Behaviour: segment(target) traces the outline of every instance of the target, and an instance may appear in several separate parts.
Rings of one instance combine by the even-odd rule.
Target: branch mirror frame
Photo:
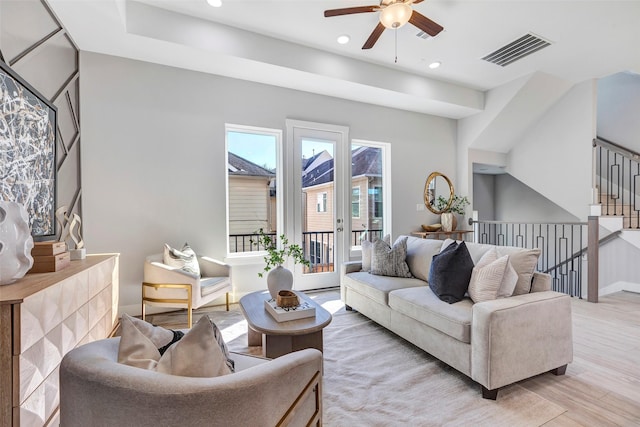
[[[448,211],[454,199],[454,187],[450,179],[445,175],[439,172],[432,172],[428,177],[425,183],[424,192],[424,204],[433,214],[441,214]],[[439,176],[442,178],[449,188],[449,198],[446,206],[441,211],[436,208],[438,195],[436,192],[436,183],[441,180],[436,180]]]

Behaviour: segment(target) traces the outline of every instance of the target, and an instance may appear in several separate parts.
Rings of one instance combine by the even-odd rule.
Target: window
[[[277,183],[281,173],[280,160],[280,152],[282,132],[278,130],[232,125],[226,124],[227,171],[227,193],[229,253],[240,253],[264,250],[255,244],[257,231],[263,229],[265,233],[272,233],[274,237],[278,234],[282,201],[278,200]]]
[[[351,208],[352,214],[352,218],[359,218],[360,216],[360,188],[358,187],[353,187],[352,189]]]
[[[320,264],[321,264],[322,260],[322,246],[321,242],[315,241],[311,241],[310,244],[310,255],[309,260],[313,266]]]
[[[317,212],[326,212],[327,210],[327,194],[326,192],[322,192],[317,195]]]
[[[384,191],[385,187],[390,189],[390,144],[379,142],[353,140],[351,146],[351,185],[352,189],[351,206],[352,211],[351,226],[351,242],[352,248],[357,250],[363,240],[373,240],[391,232],[390,201],[390,191]]]
[[[383,207],[382,186],[375,186],[373,189],[373,204],[374,208],[373,215],[374,217],[379,218],[383,217]]]

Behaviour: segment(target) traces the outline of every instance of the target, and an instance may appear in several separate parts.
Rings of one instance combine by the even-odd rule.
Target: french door
[[[294,274],[294,288],[298,290],[307,290],[339,285],[339,267],[348,252],[349,237],[351,224],[350,217],[349,189],[350,169],[350,152],[348,127],[293,120],[288,119],[286,123],[287,133],[285,149],[286,164],[294,166],[287,169],[285,179],[287,200],[285,200],[285,228],[288,238],[302,247],[310,266],[290,265]]]

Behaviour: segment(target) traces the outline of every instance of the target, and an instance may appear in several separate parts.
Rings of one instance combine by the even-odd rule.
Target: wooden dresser
[[[57,272],[49,273],[29,274],[13,284],[0,287],[0,426],[52,426],[58,424],[59,413],[59,367],[62,357],[70,350],[80,345],[109,336],[117,322],[118,304],[118,254],[90,255],[85,260],[72,261],[69,266]]]

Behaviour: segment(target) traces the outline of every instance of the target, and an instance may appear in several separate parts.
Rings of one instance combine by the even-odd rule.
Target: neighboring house
[[[267,231],[275,230],[275,179],[275,173],[248,160],[229,152],[228,156],[229,194],[229,224],[230,246],[232,252],[243,252],[248,250],[249,239],[243,239],[241,235],[251,235],[261,228]]]
[[[333,206],[334,194],[334,159],[330,157],[323,162],[313,162],[315,167],[307,169],[303,174],[303,201],[305,208],[305,217],[304,230],[307,234],[305,244],[313,264],[332,264],[333,231],[335,222]],[[381,172],[382,164],[379,149],[371,147],[358,147],[352,151],[351,226],[352,233],[367,230],[379,230],[382,226],[382,176]],[[358,233],[350,240],[353,245],[359,244],[358,240],[362,233]]]

